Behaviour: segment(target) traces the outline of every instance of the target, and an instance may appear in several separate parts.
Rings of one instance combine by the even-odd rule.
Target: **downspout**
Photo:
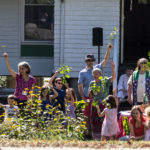
[[[64,27],[65,21],[65,0],[60,0],[60,41],[59,56],[59,65],[60,67],[63,63],[64,65],[64,29],[65,25]]]

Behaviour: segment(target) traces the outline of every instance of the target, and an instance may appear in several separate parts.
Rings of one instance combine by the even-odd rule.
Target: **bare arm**
[[[16,78],[16,73],[11,69],[10,64],[8,58],[8,54],[6,53],[3,54],[6,64],[7,68],[10,74],[15,78]]]
[[[78,84],[78,91],[82,100],[84,100],[84,95],[83,88],[83,84]]]
[[[5,108],[5,105],[4,105],[0,103],[0,107]]]
[[[132,95],[132,90],[133,86],[130,84],[128,84],[128,101],[131,105],[132,103],[132,97],[131,99]]]
[[[107,64],[109,60],[110,56],[111,48],[112,50],[113,46],[112,44],[108,44],[106,53],[103,61],[102,62],[102,67],[104,68]]]
[[[117,90],[115,89],[114,88],[112,92],[115,98],[116,104],[118,108],[119,102],[117,96],[116,92],[117,94]]]
[[[112,68],[112,76],[110,80],[112,82],[115,80],[116,76],[115,69],[115,65],[113,61],[111,62]]]
[[[105,113],[104,109],[103,111],[98,114],[99,117],[104,117]]]
[[[56,71],[54,75],[50,78],[49,85],[51,86],[55,78],[56,78],[60,71],[58,71],[60,70]]]
[[[134,140],[138,140],[144,138],[145,136],[145,127],[144,130],[144,135],[140,136],[135,136],[133,125],[132,126],[131,122],[129,122],[130,135],[130,139]]]
[[[133,125],[132,124],[130,120],[129,123],[130,135],[131,137],[135,137]]]
[[[53,98],[54,99],[58,96],[58,92],[54,89],[52,85],[50,87],[52,90],[54,94],[55,95],[49,95],[50,102]]]

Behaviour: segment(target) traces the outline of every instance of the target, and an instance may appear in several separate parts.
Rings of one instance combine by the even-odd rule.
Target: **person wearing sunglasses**
[[[53,102],[51,103],[53,103],[53,107],[59,107],[57,108],[65,113],[65,103],[64,98],[66,94],[66,92],[62,89],[63,87],[63,83],[62,78],[56,76],[61,72],[58,70],[57,70],[53,76],[51,78],[49,82],[50,86],[51,85],[53,84],[53,80],[54,82],[54,88],[58,94],[58,95],[54,100],[53,98]],[[53,91],[52,94],[54,94]]]
[[[128,81],[128,101],[130,104],[137,105],[141,105],[143,102],[143,100],[149,102],[150,102],[150,72],[147,68],[147,66],[148,60],[145,58],[140,58],[137,63],[137,66],[135,72],[134,70],[132,77],[131,75]]]
[[[112,44],[108,44],[106,53],[104,59],[98,64],[94,65],[95,60],[96,60],[93,54],[87,54],[85,58],[86,67],[82,70],[79,72],[78,83],[78,89],[81,99],[87,101],[85,100],[89,99],[88,94],[89,86],[91,81],[95,79],[94,78],[92,74],[92,70],[95,68],[98,68],[102,70],[107,64],[109,60],[111,50],[113,47],[113,45]],[[90,128],[90,119],[91,107],[91,103],[92,105],[91,100],[88,105],[88,106],[85,107],[84,112],[84,113],[86,124],[87,129],[89,132]],[[87,136],[87,138],[91,138],[88,131]]]

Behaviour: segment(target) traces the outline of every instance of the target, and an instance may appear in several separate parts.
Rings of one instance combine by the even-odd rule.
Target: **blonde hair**
[[[8,99],[16,100],[16,96],[12,94],[8,95],[8,96],[7,100]]]
[[[148,106],[145,110],[145,115],[148,117],[150,117],[150,106]]]
[[[137,66],[135,70],[140,70],[140,63],[144,61],[148,62],[149,61],[145,58],[140,58],[137,62]]]
[[[92,72],[93,75],[95,73],[93,72],[98,72],[101,76],[102,74],[102,70],[98,68],[94,68]]]

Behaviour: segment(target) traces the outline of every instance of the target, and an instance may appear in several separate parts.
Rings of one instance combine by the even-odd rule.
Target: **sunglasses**
[[[62,85],[64,84],[61,82],[57,82],[57,84]]]
[[[139,64],[147,64],[147,62],[142,62]]]
[[[90,62],[94,62],[94,60],[90,59],[86,61]]]

